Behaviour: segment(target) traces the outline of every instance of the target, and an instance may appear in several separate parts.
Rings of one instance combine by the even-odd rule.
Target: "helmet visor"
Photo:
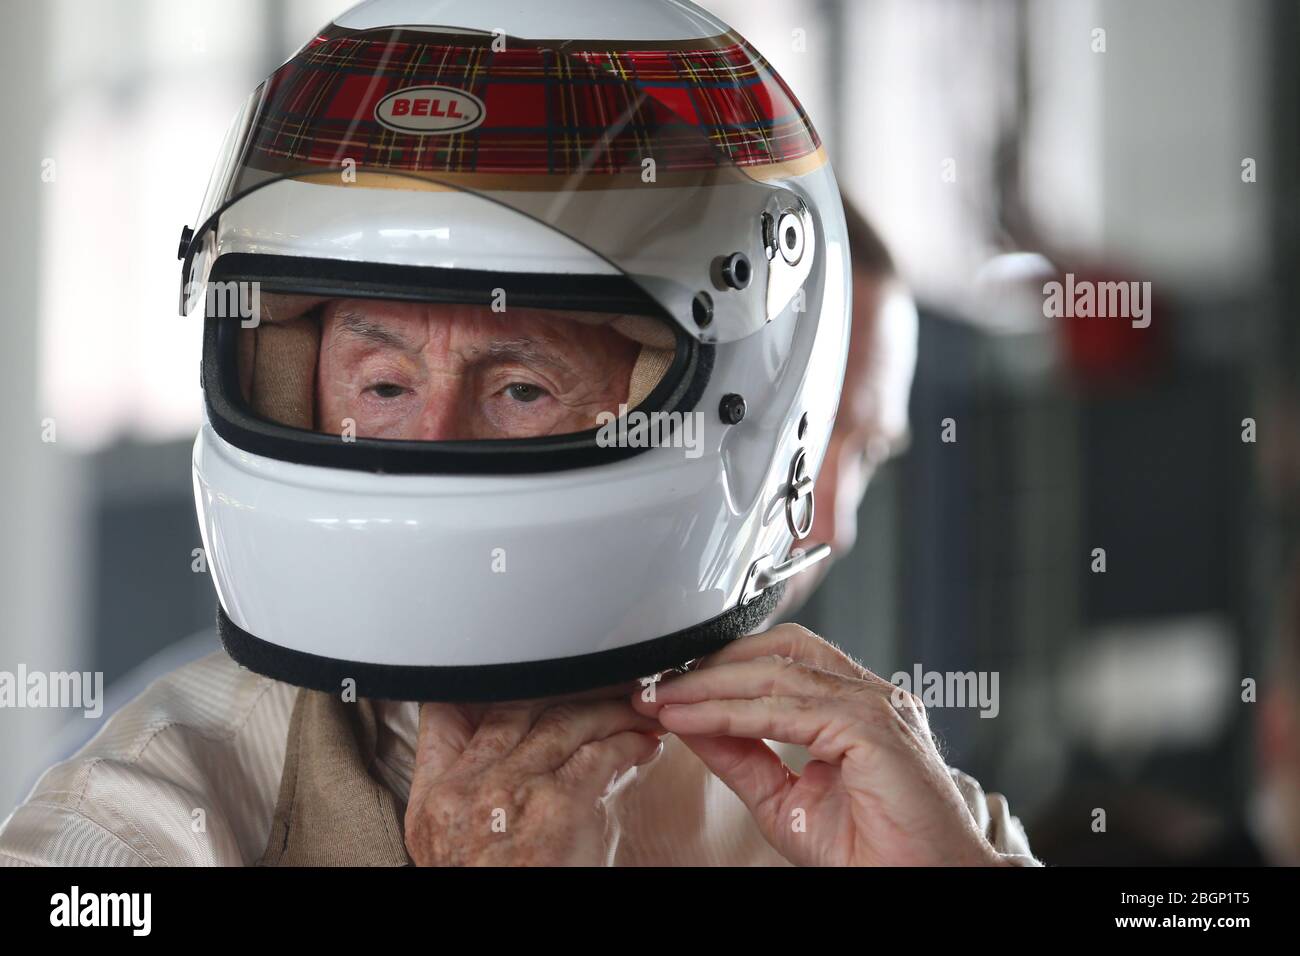
[[[355,31],[331,26],[257,89],[233,122],[207,191],[195,235],[183,252],[182,311],[187,314],[200,296],[216,251],[214,229],[223,210],[259,188],[285,178],[346,188],[464,191],[541,221],[591,251],[628,277],[681,327],[700,342],[727,342],[752,334],[789,305],[818,262],[813,218],[790,180],[824,162],[819,141],[800,106],[763,59],[735,35],[654,48],[528,40],[470,31],[417,29]]]

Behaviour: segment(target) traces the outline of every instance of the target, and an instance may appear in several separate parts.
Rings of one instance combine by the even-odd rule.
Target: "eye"
[[[541,387],[528,383],[519,382],[510,384],[505,391],[514,400],[525,403],[532,403],[547,393]]]
[[[382,399],[391,399],[396,398],[403,394],[407,389],[391,383],[380,383],[366,389]]]

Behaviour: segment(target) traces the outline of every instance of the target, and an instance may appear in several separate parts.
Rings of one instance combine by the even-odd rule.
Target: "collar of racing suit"
[[[391,744],[395,734],[384,727],[383,720],[401,718],[400,705],[395,709],[364,699],[346,703],[337,695],[302,688],[298,693],[290,721],[283,772],[268,842],[259,866],[412,866],[405,848],[403,832],[404,798],[382,779],[379,754]]]

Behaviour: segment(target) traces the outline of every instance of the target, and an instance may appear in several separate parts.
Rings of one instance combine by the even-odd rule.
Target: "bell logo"
[[[481,125],[485,118],[485,106],[479,98],[464,90],[440,86],[408,87],[388,94],[375,106],[374,118],[387,129],[417,135],[435,135],[465,132]]]

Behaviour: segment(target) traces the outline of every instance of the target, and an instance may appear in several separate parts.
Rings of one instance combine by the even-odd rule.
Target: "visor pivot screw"
[[[792,266],[797,265],[802,259],[804,247],[804,230],[803,221],[795,211],[788,211],[782,215],[777,228],[777,236],[780,252],[786,263]]]
[[[720,403],[720,418],[727,425],[737,425],[744,419],[747,408],[745,400],[740,394],[731,393],[723,396]]]
[[[725,283],[731,288],[738,291],[747,288],[752,278],[752,268],[748,257],[742,252],[737,252],[725,258],[721,271]]]
[[[194,235],[194,230],[187,225],[182,228],[179,244],[178,253],[178,260],[184,260],[189,247]]]
[[[701,291],[695,297],[692,304],[692,313],[695,323],[701,328],[707,328],[713,320],[713,304],[711,296],[707,292]]]

